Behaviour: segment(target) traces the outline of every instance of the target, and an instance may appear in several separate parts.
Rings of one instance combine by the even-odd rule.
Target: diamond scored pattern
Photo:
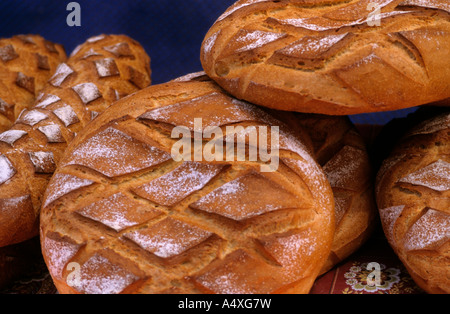
[[[146,250],[162,258],[170,258],[181,254],[191,248],[201,243],[210,237],[212,233],[187,223],[169,217],[150,227],[145,229],[128,232],[124,236],[132,240]]]
[[[139,279],[136,275],[124,268],[111,261],[106,257],[99,254],[95,254],[80,267],[80,276],[79,280],[74,280],[71,286],[79,291],[88,294],[117,294],[123,291],[127,287],[137,280]]]
[[[206,223],[184,212],[194,210],[228,218],[232,224],[283,209],[309,208],[311,204],[299,204],[299,197],[287,190],[268,176],[252,171],[233,173],[234,179],[227,183],[221,182],[222,178],[230,175],[232,167],[224,164],[193,162],[184,162],[160,174],[157,167],[154,173],[150,168],[166,162],[173,162],[169,154],[153,145],[138,140],[131,131],[124,131],[118,126],[109,126],[83,141],[79,146],[75,147],[62,166],[79,165],[89,168],[111,179],[128,175],[134,175],[138,184],[121,181],[116,185],[117,193],[100,200],[96,199],[80,208],[74,210],[77,214],[113,229],[118,234],[108,233],[122,244],[131,243],[159,258],[162,263],[178,261],[178,257],[187,257],[190,261],[192,249],[209,250],[212,238],[221,237],[208,228]],[[242,289],[234,292],[273,291],[281,288],[292,281],[292,276],[303,277],[294,261],[298,254],[303,254],[308,249],[315,250],[311,243],[301,238],[311,237],[307,228],[282,234],[253,239],[246,237],[239,246],[191,278],[200,288],[216,292],[232,292],[233,281],[240,281],[251,273],[265,279],[257,286],[241,285]],[[191,123],[184,117],[186,110],[201,111],[206,125],[223,125],[238,122],[264,120],[251,106],[241,102],[233,102],[227,97],[213,93],[200,98],[150,111],[138,118],[138,120],[153,120],[171,123],[178,119],[184,125]],[[120,292],[138,279],[135,275],[128,273],[97,251],[82,265],[82,284],[76,289],[85,292],[103,292],[101,283],[102,279],[97,272],[99,263],[105,263],[107,271],[102,278],[111,278],[113,288],[110,292]],[[64,190],[68,193],[94,183],[93,181],[63,175],[57,181],[58,191]],[[180,203],[209,185],[222,183],[222,185],[192,201],[188,208]],[[222,112],[212,112],[205,103],[219,101],[224,104]],[[280,278],[273,274],[279,273],[280,264],[286,269]],[[261,255],[272,256],[272,262],[267,262]],[[255,242],[265,254],[254,249]],[[223,283],[215,284],[223,278]],[[146,170],[142,175],[136,173]]]
[[[224,168],[220,165],[211,165],[194,162],[186,162],[173,171],[159,178],[137,188],[132,190],[138,195],[159,204],[167,206],[172,206],[179,202],[194,192],[203,188],[214,177]]]
[[[109,177],[114,177],[121,176],[132,173],[155,166],[169,160],[171,158],[169,154],[157,148],[139,141],[123,132],[112,127],[110,127],[94,136],[75,149],[75,150],[65,165],[80,165],[88,167]]]
[[[399,183],[406,183],[421,186],[440,192],[444,192],[450,190],[450,163],[440,160],[438,161],[407,176],[399,180]]]
[[[435,250],[441,245],[449,241],[450,239],[450,215],[443,212],[432,209],[428,209],[424,215],[418,219],[405,235],[405,241],[404,246],[407,251],[418,250]]]
[[[48,207],[67,197],[80,196],[96,188],[102,187],[99,180],[92,179],[96,174],[89,177],[75,170],[56,174],[50,179],[58,165],[67,143],[89,120],[89,106],[98,113],[111,103],[115,95],[122,97],[139,89],[126,82],[126,72],[131,65],[134,70],[131,78],[137,83],[150,82],[148,58],[141,46],[132,40],[133,46],[126,43],[111,46],[114,42],[127,40],[127,36],[103,35],[87,41],[90,43],[105,40],[105,44],[91,51],[103,52],[111,58],[94,58],[95,54],[89,55],[90,60],[72,59],[60,64],[53,77],[45,79],[50,86],[36,98],[35,109],[23,110],[19,120],[21,130],[13,130],[0,134],[0,145],[3,149],[7,144],[22,154],[5,153],[0,155],[0,185],[8,190],[9,186],[19,183],[27,195],[20,198],[0,199],[0,209],[16,220],[2,220],[4,230],[11,230],[11,238],[18,236],[13,233],[20,229],[33,228],[33,230],[23,232],[26,236],[35,234],[37,227],[37,219],[41,200],[38,196],[46,180],[50,180],[47,189],[50,195],[42,201],[42,207]],[[117,257],[101,249],[86,255],[86,243],[78,238],[69,236],[64,231],[46,232],[44,244],[49,254],[48,264],[54,278],[64,281],[79,292],[92,293],[120,293],[137,279],[135,271],[117,265]],[[100,222],[111,228],[108,232],[114,234],[143,223],[158,217],[162,212],[142,200],[136,201],[130,193],[117,193],[113,195],[101,195],[106,197],[80,209],[73,210],[72,218],[86,222],[89,219]],[[135,160],[130,171],[146,168],[150,162],[148,156],[153,154],[165,161],[166,154],[118,132],[116,146],[107,148],[137,149],[141,156],[117,155],[101,155],[106,159],[124,163]],[[15,83],[20,87],[34,93],[34,78],[19,72]],[[18,57],[13,46],[0,48],[0,63],[9,62]],[[36,63],[39,69],[47,71],[52,64],[50,57],[35,53]],[[75,280],[72,286],[69,281],[71,278],[69,264],[72,260],[80,265],[80,281]],[[0,99],[0,112],[8,116],[13,111],[14,106]],[[33,44],[33,38],[24,36],[20,38],[29,45]],[[57,52],[54,45],[48,42],[46,46],[51,52]],[[26,162],[26,167],[19,167],[21,158]],[[121,210],[126,210],[126,215],[120,217]],[[16,169],[24,172],[16,175]],[[104,207],[110,207],[110,211],[104,211]],[[123,171],[122,167],[113,171]],[[121,139],[126,143],[122,147]]]
[[[282,187],[256,172],[252,172],[226,184],[217,189],[196,202],[190,205],[190,207],[211,213],[217,214],[234,220],[241,221],[276,210],[294,208],[298,208],[298,200],[296,196],[285,190]]]
[[[89,205],[77,211],[76,212],[85,217],[99,222],[119,232],[147,221],[160,215],[162,212],[152,207],[143,205],[127,196],[122,193],[118,193]],[[103,210],[108,207],[108,211]]]

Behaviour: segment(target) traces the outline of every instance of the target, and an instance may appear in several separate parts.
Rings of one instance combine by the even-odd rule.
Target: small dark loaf
[[[209,30],[202,45],[201,59],[205,72],[226,90],[237,98],[274,109],[332,115],[343,115],[385,111],[417,106],[450,98],[450,68],[448,62],[450,51],[450,4],[448,0],[356,0],[342,1],[320,0],[241,0],[228,9]],[[379,7],[380,26],[370,26],[374,7]]]
[[[27,35],[17,35],[13,37],[0,39],[0,133],[9,129],[23,110],[28,109],[34,104],[35,100],[39,93],[44,87],[47,81],[53,74],[59,64],[65,61],[67,57],[63,46],[49,41],[38,35],[31,34]]]
[[[211,81],[169,82],[150,87],[116,103],[81,132],[70,145],[47,190],[41,216],[41,243],[47,266],[60,293],[308,293],[330,252],[334,231],[334,202],[331,188],[324,173],[303,142],[280,122],[256,106],[236,100]],[[279,151],[279,167],[274,172],[261,172],[262,160],[236,160],[236,155],[222,161],[204,159],[174,161],[170,149],[180,140],[171,136],[175,126],[186,126],[187,136],[218,126],[226,136],[215,137],[220,144],[233,139],[243,144],[242,137],[226,132],[226,126],[244,127],[238,134],[254,128],[280,126]],[[193,144],[184,156],[192,156],[198,151]],[[194,129],[196,118],[202,118],[202,128]],[[206,140],[199,146],[204,150],[210,141]],[[258,148],[268,144],[260,139]]]
[[[38,219],[42,198],[49,180],[57,166],[70,141],[99,113],[103,111],[119,99],[150,85],[150,59],[140,44],[124,35],[100,35],[89,39],[82,45],[77,48],[67,62],[60,65],[37,100],[33,108],[23,112],[10,130],[0,134],[0,226],[0,247],[24,241],[38,234]]]
[[[421,123],[406,134],[393,149],[390,155],[384,162],[378,174],[376,186],[376,196],[382,222],[387,239],[418,285],[429,293],[450,293],[450,275],[449,271],[450,251],[450,113],[446,113]]]

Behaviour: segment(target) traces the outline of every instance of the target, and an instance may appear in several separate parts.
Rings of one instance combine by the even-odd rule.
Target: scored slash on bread
[[[63,46],[49,41],[39,35],[30,34],[26,35],[17,35],[10,38],[0,38],[0,132],[8,130],[12,125],[24,109],[29,109],[34,103],[37,96],[45,86],[48,80],[53,74],[59,64],[66,61],[67,57]]]
[[[11,128],[0,135],[0,207],[2,211],[0,217],[0,247],[24,241],[38,235],[39,212],[46,187],[69,143],[90,121],[116,101],[151,84],[150,59],[141,45],[134,40],[124,35],[100,35],[89,39],[83,44],[78,46],[67,61],[59,65],[37,98],[33,107],[23,111]]]
[[[408,132],[398,143],[384,162],[378,174],[376,186],[376,196],[381,219],[387,239],[417,284],[428,293],[450,293],[450,280],[448,275],[450,254],[450,128],[450,114],[446,113],[438,116],[421,123]]]
[[[364,141],[356,128],[348,117],[321,115],[269,110],[269,113],[287,125],[291,130],[302,133],[302,139],[314,153],[315,158],[322,167],[330,183],[333,190],[335,202],[336,229],[331,252],[321,272],[323,274],[347,258],[361,247],[368,239],[376,226],[377,210],[373,189],[374,185],[374,169]],[[196,72],[176,79],[175,82],[192,81],[212,81],[204,72]],[[307,141],[306,136],[311,138]]]
[[[377,209],[373,190],[374,186],[374,169],[364,140],[348,117],[335,117],[331,116],[297,113],[296,117],[303,128],[308,131],[315,148],[316,158],[324,170],[333,190],[335,200],[336,228],[334,240],[331,253],[321,273],[325,273],[357,251],[369,238],[377,225]]]
[[[308,293],[330,252],[335,226],[332,190],[323,171],[310,153],[310,145],[303,142],[282,123],[256,106],[236,100],[211,81],[177,81],[147,88],[113,105],[81,132],[69,146],[60,166],[49,184],[41,215],[41,242],[45,259],[58,290],[62,293]],[[215,125],[223,129],[227,126],[280,126],[279,150],[280,166],[275,172],[261,172],[261,160],[176,161],[171,158],[171,148],[177,140],[171,137],[171,131],[180,122],[192,132],[194,118],[203,118],[206,125]],[[78,265],[78,281],[72,281],[73,273],[67,265]]]
[[[228,9],[216,22],[205,36],[201,51],[201,59],[204,71],[228,92],[240,99],[273,109],[333,115],[343,115],[397,110],[426,104],[450,97],[450,74],[448,63],[450,52],[450,6],[447,0],[422,1],[418,0],[362,0],[340,1],[314,0],[287,0],[275,1],[241,0]],[[369,20],[373,13],[374,6],[379,9],[379,15],[372,16],[380,22],[380,26],[371,26]]]

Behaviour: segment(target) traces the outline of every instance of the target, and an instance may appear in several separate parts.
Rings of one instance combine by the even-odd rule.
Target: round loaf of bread
[[[29,34],[0,39],[0,132],[6,131],[15,121],[24,109],[29,109],[34,103],[36,98],[40,92],[54,73],[59,64],[65,61],[67,57],[63,46],[49,41],[39,35]]]
[[[376,197],[384,230],[387,238],[392,247],[406,267],[414,280],[421,288],[430,293],[450,293],[449,261],[450,257],[450,114],[447,113],[421,123],[405,135],[383,164],[379,172],[376,185]]]
[[[268,109],[270,114],[287,125],[292,131],[300,133],[303,139],[306,132],[310,139],[306,142],[314,153],[315,159],[322,167],[331,185],[335,200],[335,215],[336,229],[331,252],[321,272],[323,274],[347,258],[361,247],[367,241],[375,227],[378,214],[374,194],[374,171],[364,139],[348,117],[298,113],[274,110]],[[174,81],[210,81],[209,77],[203,72],[196,72],[177,79]]]
[[[374,193],[374,172],[367,148],[363,138],[348,117],[342,117],[308,114],[296,114],[299,123],[311,137],[314,148],[316,159],[323,168],[332,187],[335,199],[336,229],[331,253],[321,272],[323,274],[356,252],[370,237],[376,225],[378,216]]]
[[[60,64],[31,108],[23,111],[10,129],[0,134],[0,226],[0,247],[22,242],[38,235],[39,214],[46,187],[69,143],[91,120],[117,100],[150,85],[151,81],[150,59],[145,50],[139,43],[125,35],[110,35],[102,34],[88,39],[74,50],[67,62]]]
[[[326,176],[299,135],[291,133],[286,126],[259,108],[231,97],[213,82],[203,81],[169,82],[147,88],[119,101],[92,122],[71,143],[46,192],[41,215],[41,243],[44,257],[59,293],[208,293],[229,294],[252,293],[308,293],[330,252],[335,226],[333,193]]]
[[[448,98],[450,94],[450,74],[448,63],[450,52],[450,3],[446,0],[423,1],[419,0],[355,0],[343,1],[321,0],[242,0],[237,2],[218,18],[205,37],[201,52],[201,62],[206,73],[226,90],[237,98],[274,109],[332,115],[343,115],[396,110],[430,103]]]

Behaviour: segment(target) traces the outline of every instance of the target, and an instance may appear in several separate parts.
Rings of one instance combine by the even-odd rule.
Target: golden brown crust
[[[330,251],[334,230],[334,205],[331,188],[325,175],[304,144],[281,123],[255,106],[233,99],[214,83],[206,81],[169,82],[150,87],[118,102],[90,124],[71,144],[47,191],[41,217],[41,242],[45,259],[58,290],[64,293],[308,293]],[[171,158],[171,147],[179,140],[171,136],[174,126],[184,126],[192,132],[194,118],[202,118],[203,128],[216,125],[226,132],[226,126],[261,127],[280,125],[280,164],[276,172],[261,172],[261,161],[214,160],[176,161]],[[79,282],[74,281],[70,267],[79,265]],[[186,157],[195,151],[192,147]]]
[[[450,96],[450,72],[447,61],[450,50],[450,7],[447,0],[422,1],[418,0],[400,0],[376,1],[362,0],[340,1],[314,0],[299,1],[293,0],[272,1],[262,0],[241,0],[228,9],[214,24],[206,35],[202,46],[201,59],[204,69],[209,76],[235,97],[273,109],[332,115],[343,115],[396,110],[425,104],[445,99]],[[372,26],[372,4],[379,7],[380,26]]]
[[[335,199],[336,223],[336,230],[331,253],[321,273],[323,274],[358,250],[370,236],[376,224],[377,214],[377,209],[373,191],[374,185],[374,176],[372,164],[364,141],[355,127],[347,117],[337,117],[309,114],[296,114],[300,124],[307,131],[313,140],[317,160],[323,168],[332,187]]]
[[[62,45],[56,44],[45,39],[41,35],[28,34],[26,35],[17,35],[10,38],[0,38],[0,132],[7,130],[15,121],[23,109],[28,109],[33,105],[36,98],[45,85],[47,81],[53,74],[60,63],[66,61],[67,56]]]
[[[150,84],[150,59],[142,47],[135,41],[124,35],[100,35],[89,39],[77,48],[67,62],[60,65],[31,109],[23,111],[11,129],[0,134],[0,225],[0,247],[20,242],[38,234],[38,219],[42,198],[49,180],[68,144],[97,114],[103,111],[118,99],[142,89]]]
[[[448,268],[450,257],[450,243],[449,239],[450,219],[450,115],[447,113],[421,123],[407,134],[393,150],[391,154],[384,162],[378,174],[376,188],[376,196],[384,231],[392,247],[409,271],[412,277],[421,288],[430,293],[449,293],[450,281],[448,274]]]
[[[336,219],[336,230],[331,252],[321,272],[323,274],[358,250],[370,236],[376,224],[377,209],[373,191],[374,183],[374,172],[364,140],[348,117],[341,117],[311,114],[296,113],[274,110],[267,110],[270,114],[286,124],[294,132],[298,133],[305,143],[314,154],[316,159],[323,168],[332,187],[335,199]],[[177,79],[176,81],[205,81],[212,80],[203,72],[196,72]]]

